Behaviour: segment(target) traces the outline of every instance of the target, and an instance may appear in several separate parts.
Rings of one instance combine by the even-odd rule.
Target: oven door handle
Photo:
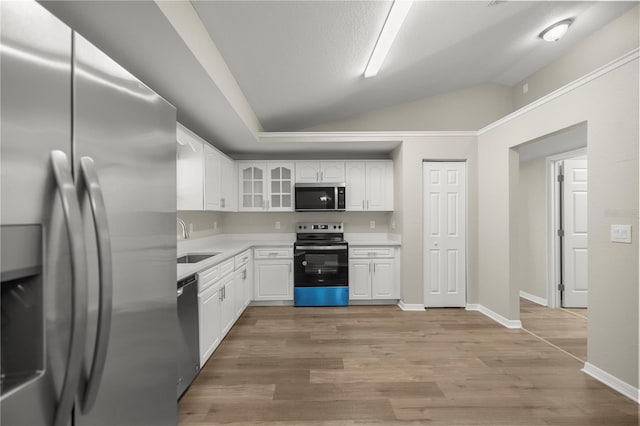
[[[315,251],[313,250],[322,251],[330,251],[341,250],[345,250],[349,247],[346,245],[335,245],[333,246],[297,246],[296,245],[295,250],[304,250]]]

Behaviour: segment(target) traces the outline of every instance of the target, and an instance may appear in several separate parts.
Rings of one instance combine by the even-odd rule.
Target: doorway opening
[[[587,194],[587,127],[585,122],[577,125],[523,144],[516,148],[519,155],[517,214],[517,235],[518,269],[517,274],[520,296],[520,316],[524,329],[578,358],[586,361],[587,339],[587,309],[563,309],[567,307],[586,306],[587,298]]]

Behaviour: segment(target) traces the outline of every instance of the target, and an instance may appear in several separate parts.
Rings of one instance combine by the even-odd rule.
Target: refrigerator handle
[[[99,274],[99,303],[97,323],[97,330],[90,373],[86,381],[84,391],[80,399],[81,413],[86,414],[93,408],[101,381],[105,364],[111,326],[112,313],[113,279],[111,242],[103,194],[95,167],[93,158],[83,156],[80,160],[80,175],[78,181],[78,198],[82,200],[82,196],[85,191],[89,198],[96,236]]]
[[[83,353],[86,341],[87,306],[88,302],[87,273],[87,265],[81,213],[76,191],[66,154],[58,149],[49,153],[58,193],[60,197],[68,235],[71,263],[72,283],[71,287],[72,291],[71,297],[72,307],[70,336],[65,374],[59,399],[54,416],[54,426],[64,426],[69,424],[71,413],[81,376]]]

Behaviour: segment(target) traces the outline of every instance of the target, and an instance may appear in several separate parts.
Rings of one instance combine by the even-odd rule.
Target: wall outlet
[[[611,234],[610,238],[611,242],[614,242],[631,244],[631,225],[616,225],[612,224],[610,230]]]
[[[275,229],[279,229],[277,230],[281,229],[281,223],[280,221],[276,221],[275,224]]]
[[[370,227],[371,229],[375,229],[376,223],[375,225],[375,220],[371,220],[370,223]]]
[[[193,224],[191,223],[189,223],[188,226],[189,233],[193,233]]]
[[[523,94],[529,93],[528,92],[529,88],[528,87],[528,83],[524,83],[526,84],[523,84],[522,88]]]
[[[213,224],[213,229],[216,230],[217,230],[218,226],[217,221],[214,221]]]
[[[393,230],[397,229],[396,228],[395,220],[392,220],[391,225],[391,229]]]

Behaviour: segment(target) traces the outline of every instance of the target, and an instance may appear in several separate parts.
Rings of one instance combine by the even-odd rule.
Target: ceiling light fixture
[[[555,23],[542,31],[539,35],[539,37],[546,41],[550,42],[554,42],[559,40],[565,35],[568,30],[569,26],[573,23],[574,19],[565,19]]]
[[[370,58],[364,73],[365,78],[376,76],[387,55],[394,40],[411,7],[413,0],[395,0],[392,5],[388,15]]]

